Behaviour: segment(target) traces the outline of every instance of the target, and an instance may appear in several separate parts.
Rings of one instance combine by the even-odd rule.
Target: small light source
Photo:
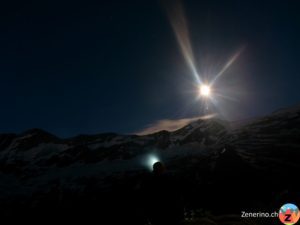
[[[200,95],[206,97],[210,96],[211,90],[209,86],[208,85],[204,85],[204,84],[200,86],[200,90],[198,91],[200,91]]]
[[[150,168],[148,169],[152,171],[153,167],[153,166],[155,163],[160,161],[156,156],[152,155],[150,155],[149,157],[148,155],[147,163],[147,167]]]

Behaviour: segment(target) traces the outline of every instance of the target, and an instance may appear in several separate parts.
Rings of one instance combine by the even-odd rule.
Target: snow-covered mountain
[[[230,140],[226,141],[228,145],[234,146],[235,149],[241,157],[253,165],[258,167],[280,172],[281,168],[291,169],[291,170],[299,168],[300,154],[300,106],[283,109],[277,111],[267,116],[255,120],[231,132],[230,136]]]
[[[0,154],[1,170],[8,173],[17,174],[17,171],[38,168],[38,170],[54,167],[63,168],[70,166],[74,164],[81,165],[95,164],[105,162],[124,161],[131,160],[140,155],[151,150],[164,151],[180,147],[197,146],[201,150],[210,147],[218,145],[220,140],[227,132],[225,126],[218,121],[212,120],[207,120],[203,121],[199,120],[174,132],[163,131],[149,135],[142,136],[132,135],[121,135],[110,133],[95,135],[82,135],[67,139],[61,139],[51,134],[39,129],[33,129],[19,135],[13,134],[0,134]]]
[[[216,119],[198,120],[174,132],[162,131],[153,134],[141,136],[135,135],[123,135],[112,133],[93,135],[81,135],[71,138],[63,139],[39,129],[33,129],[20,134],[0,134],[0,196],[1,204],[11,204],[11,199],[38,199],[36,193],[50,193],[53,188],[73,190],[77,193],[86,192],[89,187],[109,188],[114,184],[140,176],[147,171],[148,158],[154,155],[166,163],[172,171],[178,172],[184,177],[193,181],[195,185],[213,182],[217,179],[226,177],[227,175],[240,177],[241,173],[249,174],[264,174],[270,178],[283,176],[289,171],[299,171],[300,163],[300,106],[277,111],[267,116],[253,120],[240,126]],[[31,207],[34,201],[30,200]],[[263,182],[264,178],[258,181]],[[251,181],[255,182],[254,177]]]

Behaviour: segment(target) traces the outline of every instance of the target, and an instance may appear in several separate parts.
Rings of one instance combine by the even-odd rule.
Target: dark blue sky
[[[8,5],[1,5],[0,36],[0,132],[20,132],[33,127],[41,128],[63,137],[84,133],[88,134],[112,131],[122,133],[129,133],[140,130],[149,124],[162,119],[176,119],[197,116],[201,111],[201,104],[196,101],[191,73],[182,56],[164,9],[158,1],[113,1],[83,2],[62,1],[12,2]],[[231,56],[242,46],[246,46],[245,50],[234,64],[229,68],[216,86],[222,88],[234,101],[222,101],[219,106],[229,120],[234,120],[263,115],[281,107],[300,103],[300,71],[299,67],[300,57],[300,22],[299,5],[294,1],[199,1],[185,0],[184,4],[196,60],[199,71],[217,73]]]

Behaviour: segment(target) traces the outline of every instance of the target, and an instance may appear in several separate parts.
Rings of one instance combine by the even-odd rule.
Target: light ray
[[[211,82],[211,85],[213,85],[219,77],[223,75],[226,70],[234,63],[243,51],[244,51],[245,47],[243,47],[239,49],[229,60],[224,66],[221,71],[217,74]]]
[[[235,98],[228,96],[215,93],[215,96],[223,98],[229,100],[237,102],[239,102],[239,100]]]
[[[201,80],[196,68],[195,63],[195,61],[191,44],[189,36],[189,33],[185,16],[182,4],[179,0],[173,0],[171,4],[171,0],[166,7],[170,22],[175,34],[177,40],[184,58],[192,73],[197,83],[200,84]]]

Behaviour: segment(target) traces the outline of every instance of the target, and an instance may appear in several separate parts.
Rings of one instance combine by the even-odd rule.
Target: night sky
[[[194,81],[189,68],[182,55],[163,4],[156,0],[122,1],[108,1],[88,2],[60,1],[14,2],[1,6],[0,23],[0,133],[13,132],[19,133],[31,128],[42,128],[61,137],[104,132],[132,133],[143,129],[148,125],[164,119],[179,119],[199,116],[203,110],[200,101],[195,100]],[[183,2],[193,49],[198,70],[207,77],[217,73],[233,54],[241,47],[246,47],[240,56],[220,78],[216,87],[222,89],[231,99],[219,101],[218,106],[223,117],[229,120],[238,120],[267,114],[277,109],[300,103],[300,7],[296,1],[215,1],[187,0]]]

